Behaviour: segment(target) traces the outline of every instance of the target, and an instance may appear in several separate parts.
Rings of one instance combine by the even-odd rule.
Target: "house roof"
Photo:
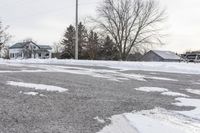
[[[24,42],[22,43],[17,43],[10,47],[8,48],[11,49],[22,48],[28,44],[29,43],[31,42]]]
[[[51,50],[52,48],[48,45],[37,45],[42,49],[46,49]]]
[[[35,43],[31,41],[29,42],[25,42],[17,43],[10,47],[8,48],[11,49],[24,48],[26,45],[32,43],[39,47],[40,49],[44,49],[51,50],[52,48],[50,46],[46,45],[38,45]]]
[[[176,60],[180,60],[178,59],[182,58],[175,53],[170,51],[162,51],[156,50],[152,50],[152,52],[153,52],[164,59],[169,59]]]

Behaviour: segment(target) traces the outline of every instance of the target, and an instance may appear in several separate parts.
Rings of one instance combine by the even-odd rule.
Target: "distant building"
[[[25,42],[17,43],[10,47],[9,48],[9,55],[10,59],[22,59],[35,58],[44,59],[51,58],[52,54],[52,48],[50,46],[46,45],[38,45],[32,41],[27,41]]]
[[[150,51],[143,56],[140,60],[141,61],[150,61],[154,62],[152,61],[161,62],[177,62],[181,61],[181,57],[175,53],[170,51],[162,51],[156,50],[152,50]]]

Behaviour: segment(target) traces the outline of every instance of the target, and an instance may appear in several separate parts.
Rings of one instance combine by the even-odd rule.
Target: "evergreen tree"
[[[107,60],[118,60],[119,56],[118,58],[118,51],[116,46],[112,39],[108,36],[105,38],[100,50],[100,55],[102,59]]]
[[[67,29],[64,35],[64,37],[61,43],[62,46],[63,44],[63,50],[61,56],[61,58],[74,58],[75,42],[74,38],[75,34],[75,30],[74,26],[70,25]]]
[[[87,30],[85,26],[80,22],[78,26],[79,34],[78,33],[79,42],[78,40],[79,55],[79,59],[86,59],[87,58],[86,54],[87,52],[86,51],[88,36]]]
[[[89,58],[89,59],[94,60],[98,58],[99,44],[99,38],[97,33],[93,31],[90,31],[90,32],[88,36],[88,38],[87,51]]]
[[[67,28],[67,29],[64,35],[64,37],[62,41],[61,40],[61,44],[64,46],[61,56],[61,58],[74,58],[75,50],[75,27],[71,25]],[[82,23],[79,23],[78,27],[79,33],[78,37],[79,41],[78,42],[79,54],[79,58],[83,59],[83,49],[86,45],[87,41],[87,31],[85,27]]]

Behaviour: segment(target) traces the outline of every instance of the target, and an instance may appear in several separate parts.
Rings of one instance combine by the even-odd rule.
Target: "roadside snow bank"
[[[112,121],[111,125],[107,126],[102,130],[98,133],[199,133],[200,131],[200,125],[199,121],[194,120],[172,111],[168,111],[164,109],[158,108],[151,110],[146,110],[139,112],[127,113],[120,115],[118,115],[111,117],[111,121]]]
[[[0,64],[18,63],[18,64],[22,63],[29,64],[58,64],[75,65],[94,66],[102,66],[119,69],[122,70],[135,70],[152,71],[165,72],[176,73],[195,74],[200,74],[200,64],[186,63],[180,63],[162,62],[131,62],[113,61],[98,61],[80,60],[67,60],[49,59],[36,59],[18,60],[4,60],[0,59]]]
[[[41,84],[37,84],[29,83],[20,82],[8,81],[7,84],[9,85],[23,87],[28,88],[32,88],[37,90],[41,90],[52,91],[63,92],[67,91],[67,89],[55,86]]]

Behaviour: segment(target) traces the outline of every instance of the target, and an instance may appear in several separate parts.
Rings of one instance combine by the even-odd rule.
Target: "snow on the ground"
[[[169,96],[182,97],[190,97],[187,95],[182,93],[170,91],[169,90],[165,88],[155,87],[141,87],[137,88],[133,88],[138,91],[149,92],[160,92],[162,96],[163,95]]]
[[[102,119],[97,116],[97,117],[94,118],[94,120],[98,121],[98,122],[103,124],[104,122],[105,124],[105,120]]]
[[[153,75],[158,75],[158,73],[153,72],[149,73]]]
[[[21,70],[15,71],[0,71],[0,73],[15,73],[26,72],[30,73],[47,72],[58,72],[74,74],[81,75],[86,75],[91,76],[97,78],[103,78],[112,81],[116,81],[118,82],[127,80],[131,79],[141,81],[146,81],[146,79],[160,80],[171,81],[176,81],[178,80],[168,78],[160,77],[153,77],[148,75],[144,75],[132,73],[126,74],[121,71],[113,69],[112,70],[104,69],[96,69],[80,67],[70,66],[66,66],[50,65],[42,65],[29,64],[25,65],[21,64],[16,64],[16,67],[17,66],[21,66]],[[11,64],[11,66],[14,66],[15,64]],[[30,68],[34,68],[34,70],[33,70]],[[28,66],[30,69],[27,69]],[[35,69],[36,68],[38,69]]]
[[[24,92],[23,94],[27,95],[31,95],[35,96],[39,94],[38,92]]]
[[[194,119],[198,119],[200,122],[200,99],[195,99],[181,98],[177,98],[175,99],[179,102],[173,103],[173,104],[177,106],[188,106],[195,107],[195,109],[190,111],[180,111],[178,112],[186,116],[190,117]]]
[[[186,91],[193,94],[200,95],[200,90],[192,89],[186,89]]]
[[[152,77],[148,76],[150,77],[146,77],[150,79],[158,80],[171,81],[179,81],[175,79],[166,78],[160,77]]]
[[[50,85],[38,84],[30,83],[18,82],[12,81],[8,81],[7,84],[10,85],[15,86],[28,88],[32,88],[38,90],[54,91],[59,92],[64,92],[68,90],[69,89],[67,89],[60,87]]]
[[[112,123],[109,125],[105,127],[100,131],[97,133],[139,133],[135,127],[131,125],[129,121],[128,121],[124,115],[124,114],[122,115],[118,115],[112,116],[112,118],[110,119]]]
[[[158,108],[156,108],[152,110],[146,110],[138,112],[128,113],[127,113],[120,115],[116,115],[111,117],[111,124],[107,126],[102,130],[98,133],[199,133],[200,131],[200,121],[186,117],[185,116],[173,111],[169,111],[164,109]]]
[[[153,87],[138,87],[140,88],[136,88],[134,89],[138,91],[151,92],[166,92],[169,90],[165,88]]]
[[[200,82],[191,82],[193,83],[191,84],[200,85]]]
[[[162,95],[171,96],[176,96],[179,97],[177,96],[186,97],[190,97],[188,95],[176,92],[175,92],[170,91],[161,93]]]
[[[6,60],[0,59],[0,64],[18,64],[22,63],[29,64],[60,64],[75,65],[94,66],[103,66],[112,68],[116,68],[122,70],[140,70],[149,71],[166,72],[175,73],[200,74],[200,64],[188,63],[183,63],[185,62],[180,63],[172,62],[131,62],[113,61],[98,61],[80,60],[67,60],[49,59],[36,59],[18,60]]]

